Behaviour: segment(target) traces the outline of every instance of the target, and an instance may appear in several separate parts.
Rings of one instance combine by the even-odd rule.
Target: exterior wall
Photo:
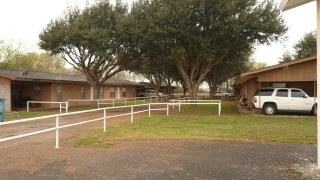
[[[51,83],[45,83],[29,82],[17,81],[13,81],[11,87],[11,96],[12,106],[15,107],[26,107],[26,102],[29,101],[50,101],[50,91]],[[38,104],[31,104],[31,106],[41,106]],[[38,90],[36,93],[35,88],[36,86]]]
[[[0,77],[0,97],[1,99],[5,99],[5,110],[6,112],[10,112],[11,110],[11,80],[6,78]]]
[[[285,67],[272,70],[264,72],[258,74],[258,81],[263,82],[291,82],[312,81],[316,81],[317,79],[316,72],[316,60],[312,61],[308,61],[303,63],[300,63]]]
[[[259,82],[258,84],[257,79],[253,79],[248,81],[247,82],[242,84],[240,87],[240,97],[245,97],[249,99],[251,99],[254,95],[259,89]],[[261,84],[260,85],[261,87]]]
[[[114,86],[106,85],[103,87],[104,91],[104,95],[102,99],[118,99],[131,98],[136,97],[136,87],[134,86]],[[115,97],[111,97],[110,94],[110,89],[114,87]],[[122,96],[122,88],[126,88],[126,96]]]

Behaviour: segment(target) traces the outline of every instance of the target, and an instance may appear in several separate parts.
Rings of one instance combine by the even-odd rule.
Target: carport
[[[238,96],[242,97],[246,97],[251,99],[254,95],[260,88],[267,87],[290,88],[299,88],[303,90],[310,96],[316,96],[316,85],[317,83],[316,66],[317,63],[316,56],[313,57],[291,61],[289,62],[267,67],[243,73],[240,76],[235,83],[235,87],[238,88]]]

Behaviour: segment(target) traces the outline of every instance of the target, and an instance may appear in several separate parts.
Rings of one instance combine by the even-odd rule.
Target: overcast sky
[[[62,15],[62,13],[66,10],[67,6],[73,5],[77,5],[82,7],[86,5],[87,0],[0,0],[0,39],[8,42],[12,42],[16,44],[21,43],[24,51],[36,51],[40,49],[37,45],[39,40],[38,37],[39,33],[44,29],[51,19],[55,19]],[[284,12],[283,16],[289,29],[287,35],[288,39],[283,43],[273,43],[269,45],[258,46],[253,56],[254,59],[261,62],[265,62],[269,65],[276,64],[284,51],[287,50],[292,51],[292,47],[305,33],[316,30],[316,3],[312,2],[303,6]],[[132,0],[127,0],[130,4]],[[281,0],[276,0],[279,4]],[[92,0],[88,0],[88,2],[92,2]]]

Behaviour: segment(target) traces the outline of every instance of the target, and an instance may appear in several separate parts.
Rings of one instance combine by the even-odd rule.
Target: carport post
[[[59,116],[56,116],[56,144],[55,148],[59,148]]]
[[[320,132],[320,118],[319,113],[320,115],[320,110],[318,107],[317,109],[317,165],[319,170],[320,168]],[[320,52],[320,16],[320,0],[317,0],[317,36],[317,51]],[[320,57],[320,53],[317,53],[317,81],[318,81],[320,80],[320,61],[319,63]],[[319,103],[320,87],[320,83],[318,82],[317,82],[317,103]]]
[[[103,120],[103,128],[105,133],[106,131],[106,109],[104,109],[103,113],[104,112],[103,118],[104,122]]]

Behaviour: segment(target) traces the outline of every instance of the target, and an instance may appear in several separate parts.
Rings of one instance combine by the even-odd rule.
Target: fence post
[[[27,101],[27,112],[29,112],[29,101]]]
[[[104,109],[104,112],[103,119],[104,117],[103,121],[104,119],[103,123],[104,129],[103,127],[105,133],[106,131],[106,109]]]
[[[219,106],[219,112],[218,112],[220,117],[221,113],[221,104],[220,102],[218,108]]]
[[[59,111],[61,115],[62,112],[62,102],[59,102]]]
[[[169,116],[169,102],[167,105],[167,116]]]
[[[133,106],[131,106],[131,123],[133,123]]]
[[[151,104],[149,104],[149,118],[151,115]]]
[[[173,109],[175,108],[175,104],[176,100],[173,100],[172,110]]]
[[[66,113],[68,113],[68,107],[69,109],[68,100],[66,103]]]
[[[56,144],[55,148],[59,148],[59,116],[56,116]]]
[[[179,113],[181,110],[181,100],[179,100]]]
[[[115,99],[113,99],[113,108],[115,105]]]

